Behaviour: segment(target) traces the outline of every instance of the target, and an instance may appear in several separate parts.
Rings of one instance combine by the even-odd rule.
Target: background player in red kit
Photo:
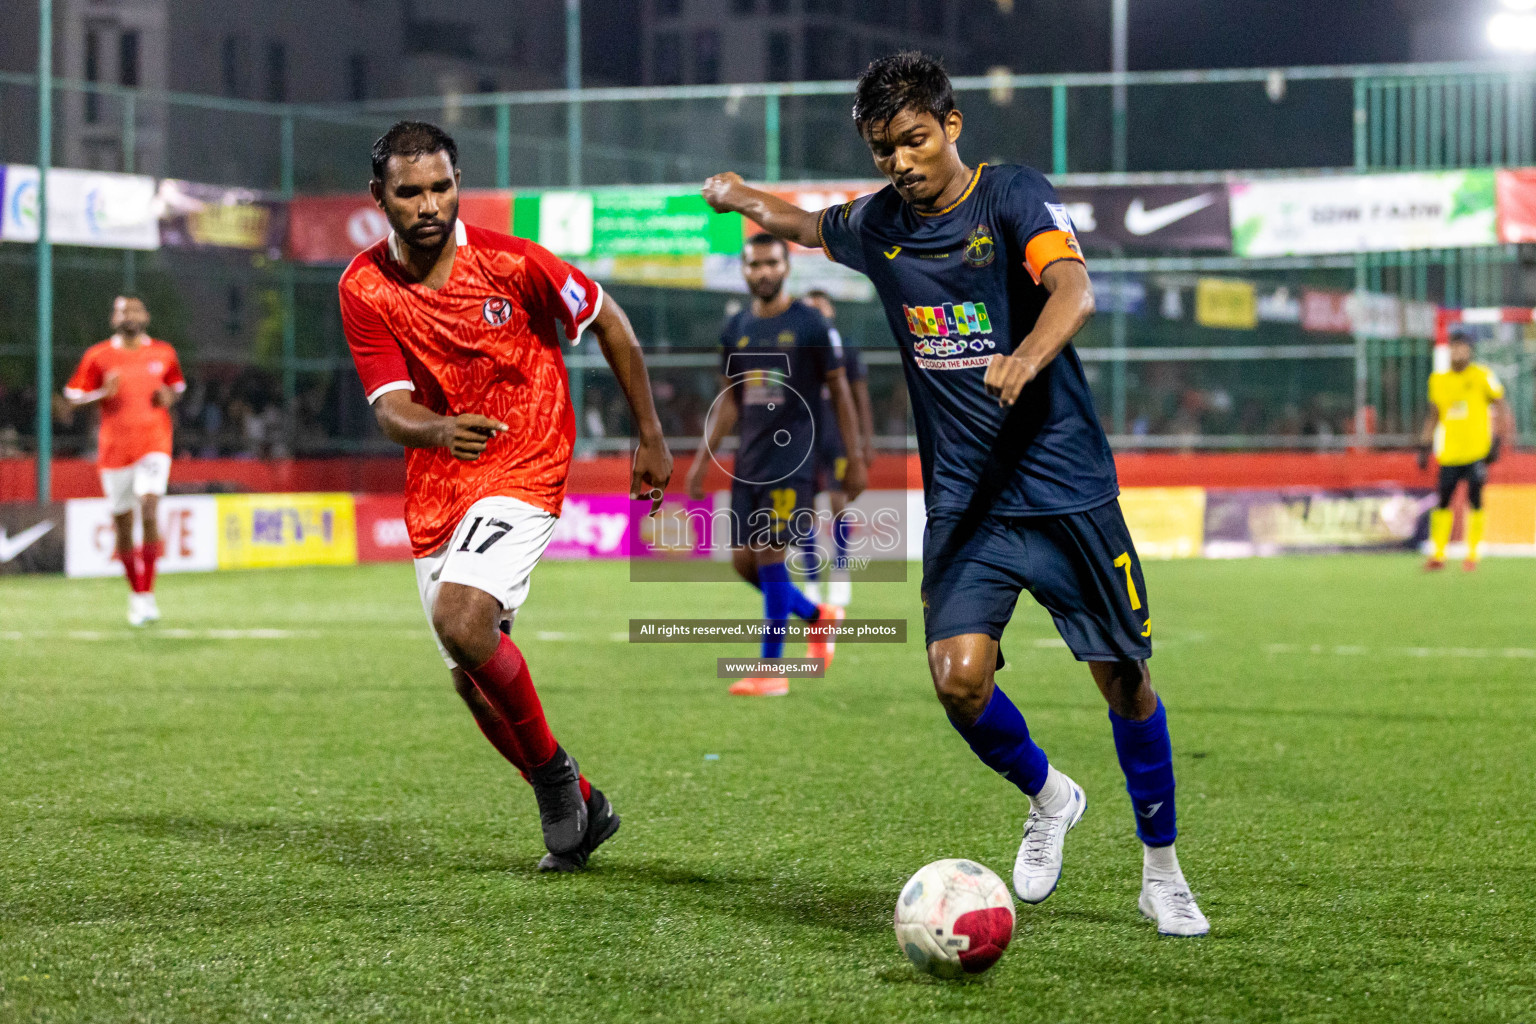
[[[419,122],[399,122],[377,141],[372,152],[371,193],[394,229],[388,237],[356,257],[339,282],[343,326],[367,395],[384,434],[407,448],[407,518],[422,601],[456,686],[488,740],[533,784],[548,852],[539,869],[570,872],[584,867],[591,852],[619,828],[609,801],[581,775],[574,759],[557,744],[546,721],[525,660],[507,633],[560,513],[576,427],[557,328],[574,342],[590,327],[629,402],[639,441],[632,468],[632,497],[649,496],[657,507],[673,466],[655,410],[639,345],[624,311],[588,277],[533,242],[463,224],[458,218],[459,175],[455,142],[437,127]]]
[[[161,618],[153,592],[156,562],[162,550],[157,525],[158,498],[166,493],[171,463],[172,425],[169,409],[187,387],[173,346],[145,334],[150,317],[145,303],[135,296],[119,296],[114,300],[111,318],[113,336],[88,348],[62,394],[76,408],[94,405],[101,407],[97,465],[115,525],[115,555],[122,563],[131,590],[128,609],[128,623],[138,627]],[[136,547],[133,542],[135,509],[141,510],[142,544]]]

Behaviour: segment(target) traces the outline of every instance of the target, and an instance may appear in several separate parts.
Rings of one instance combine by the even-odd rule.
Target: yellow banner
[[[1253,282],[1223,278],[1202,278],[1197,281],[1195,319],[1202,326],[1235,329],[1254,329],[1258,323],[1255,288]]]
[[[311,565],[356,565],[357,553],[354,501],[349,493],[297,493],[293,494],[217,495],[217,509],[219,528],[218,564],[220,569],[266,568]]]
[[[1484,507],[1487,512],[1485,542],[1490,545],[1536,547],[1536,485],[1504,484],[1489,484],[1484,491]]]
[[[1199,487],[1170,487],[1166,488],[1124,488],[1120,496],[1120,505],[1139,556],[1143,559],[1157,560],[1200,557],[1203,549],[1206,491]]]

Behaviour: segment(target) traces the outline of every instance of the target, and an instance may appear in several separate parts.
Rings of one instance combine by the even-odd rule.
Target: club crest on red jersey
[[[506,323],[511,319],[513,307],[509,299],[501,297],[493,297],[486,300],[482,307],[482,315],[485,322],[492,326],[500,326]]]

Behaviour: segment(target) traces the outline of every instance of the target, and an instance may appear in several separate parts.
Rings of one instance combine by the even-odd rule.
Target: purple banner
[[[1412,549],[1426,534],[1427,513],[1434,503],[1433,491],[1386,486],[1343,490],[1207,490],[1204,552],[1207,557],[1246,557],[1284,554]]]
[[[161,244],[166,247],[199,249],[218,248],[263,252],[272,259],[280,258],[286,236],[288,219],[285,204],[257,191],[204,184],[174,179],[165,179],[160,182],[155,201],[159,219]]]
[[[624,559],[629,558],[690,559],[709,558],[711,545],[713,501],[707,498],[700,501],[668,500],[656,517],[649,516],[650,501],[636,502],[621,494],[568,494],[545,557],[560,560]]]

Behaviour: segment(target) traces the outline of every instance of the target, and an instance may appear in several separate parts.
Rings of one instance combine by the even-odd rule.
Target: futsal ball
[[[919,970],[945,979],[984,972],[1000,958],[1011,940],[1015,921],[1012,895],[1003,881],[988,868],[968,859],[945,859],[928,864],[911,877],[902,890],[894,913],[894,927],[899,947]]]

